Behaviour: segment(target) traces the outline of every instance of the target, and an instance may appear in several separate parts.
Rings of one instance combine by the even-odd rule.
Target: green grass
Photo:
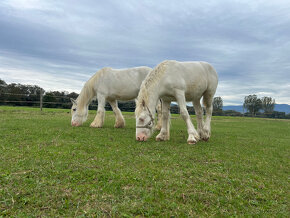
[[[181,217],[194,216],[244,216],[289,217],[289,170],[290,122],[285,120],[223,117],[213,117],[212,126],[212,136],[209,142],[200,142],[196,145],[186,144],[187,134],[184,121],[178,116],[173,115],[171,125],[171,140],[166,142],[155,142],[154,137],[144,143],[135,141],[135,121],[133,113],[125,113],[126,129],[113,129],[114,119],[112,112],[107,112],[104,129],[88,128],[96,112],[91,111],[87,122],[81,127],[71,127],[69,110],[46,109],[42,112],[34,108],[0,107],[0,216],[58,216],[62,217],[81,216],[108,216],[127,217],[138,216]]]

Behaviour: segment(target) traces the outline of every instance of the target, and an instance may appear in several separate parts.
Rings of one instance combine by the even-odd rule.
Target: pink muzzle
[[[147,141],[148,138],[144,133],[140,133],[136,136],[136,140],[139,141]]]
[[[71,125],[76,127],[81,125],[77,122],[72,121],[71,124]]]

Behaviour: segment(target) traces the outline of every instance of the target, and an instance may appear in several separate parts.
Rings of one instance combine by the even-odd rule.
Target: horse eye
[[[76,111],[76,108],[74,108],[73,111]]]
[[[144,119],[143,118],[139,118],[139,121],[144,122]]]

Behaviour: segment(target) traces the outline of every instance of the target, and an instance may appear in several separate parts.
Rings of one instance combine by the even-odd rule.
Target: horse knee
[[[189,117],[188,113],[184,110],[182,110],[180,111],[180,115],[181,115],[183,119],[187,119]]]
[[[167,113],[162,113],[162,119],[167,120],[169,118],[169,114]]]
[[[104,109],[98,109],[97,114],[102,115],[106,112],[105,111]]]
[[[208,106],[210,107],[206,107],[206,113],[207,115],[211,115],[213,111],[213,106]]]

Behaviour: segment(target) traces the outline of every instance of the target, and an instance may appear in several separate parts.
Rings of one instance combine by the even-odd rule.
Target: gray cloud
[[[0,78],[10,82],[19,82],[36,83],[44,88],[80,91],[83,83],[97,70],[105,66],[121,68],[143,65],[153,67],[164,59],[173,59],[182,61],[195,60],[203,60],[212,63],[219,73],[220,85],[216,94],[223,97],[225,104],[241,104],[245,95],[256,93],[261,96],[269,95],[275,98],[278,103],[289,103],[290,83],[289,75],[290,65],[290,43],[289,39],[290,31],[290,3],[281,0],[275,1],[234,1],[230,0],[197,2],[187,1],[92,1],[50,1],[26,0],[8,0],[0,2]],[[34,79],[43,77],[46,79]]]

